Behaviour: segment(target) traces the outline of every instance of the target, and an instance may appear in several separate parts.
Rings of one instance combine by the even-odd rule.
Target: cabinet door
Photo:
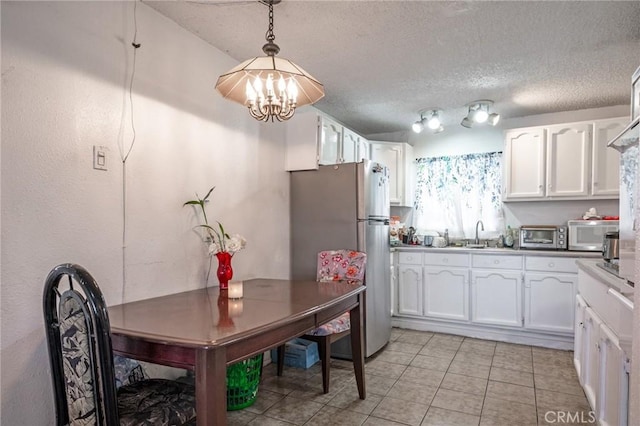
[[[371,159],[384,165],[389,169],[389,191],[390,203],[395,204],[401,204],[404,187],[404,181],[403,154],[402,150],[403,148],[401,144],[387,143],[373,143],[371,146]]]
[[[585,197],[589,195],[590,160],[590,150],[591,124],[577,124],[551,126],[547,129],[546,180],[547,184],[546,193],[548,197]]]
[[[336,122],[326,117],[321,116],[320,122],[319,153],[319,165],[327,165],[336,164],[341,162],[340,150],[342,145],[343,127]]]
[[[616,119],[600,120],[594,122],[592,153],[592,176],[591,193],[595,196],[611,196],[615,197],[619,196],[619,191],[620,183],[619,179],[620,173],[620,153],[616,150],[607,146],[608,141],[619,134],[624,128],[627,120],[622,118],[616,118]]]
[[[521,288],[522,274],[518,271],[503,271],[497,270],[493,271],[473,270],[472,275],[471,303],[472,309],[472,322],[515,327],[521,327],[523,322],[522,313],[522,293]]]
[[[423,285],[422,276],[422,267],[417,265],[399,265],[397,273],[398,283],[398,313],[408,315],[422,315],[423,310],[422,305],[422,289]]]
[[[616,336],[608,327],[603,324],[600,329],[600,346],[599,391],[597,398],[598,405],[596,409],[599,424],[603,426],[621,426],[627,424],[626,408],[627,404],[623,402],[622,397],[625,393],[623,387],[626,383],[626,373],[624,368],[625,358]]]
[[[285,166],[285,171],[304,170],[318,169],[319,151],[318,144],[320,132],[320,118],[316,110],[312,108],[304,109],[297,112],[291,119],[286,122],[286,137]]]
[[[545,161],[545,132],[543,128],[531,128],[507,131],[505,135],[505,150],[504,159],[505,163],[504,186],[504,199],[509,200],[525,198],[539,198],[544,197]]]
[[[461,268],[450,268],[444,269],[436,267],[424,267],[424,316],[444,319],[469,320],[468,299],[468,284],[469,270]]]
[[[357,162],[357,155],[359,144],[360,136],[345,127],[343,130],[343,138],[341,158],[341,162],[345,163],[353,162]]]
[[[583,346],[582,352],[583,356],[582,361],[582,365],[583,389],[591,407],[597,407],[597,398],[599,381],[598,380],[599,373],[600,351],[599,332],[602,322],[592,309],[587,307],[584,313],[584,323]]]
[[[583,354],[584,326],[584,314],[586,307],[586,303],[580,295],[576,295],[575,304],[575,320],[574,349],[573,360],[580,383],[583,384],[582,364]]]
[[[574,307],[577,283],[577,275],[569,274],[557,274],[551,275],[544,273],[535,273],[527,272],[525,276],[525,327],[530,329],[574,334]]]
[[[369,160],[371,158],[370,151],[370,147],[369,143],[365,138],[361,137],[360,137],[358,141],[357,157],[356,160],[358,162],[365,160]]]

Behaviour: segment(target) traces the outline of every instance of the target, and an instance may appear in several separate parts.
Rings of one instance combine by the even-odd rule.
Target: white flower
[[[219,245],[215,242],[211,242],[208,248],[209,256],[211,256],[219,252],[220,250]]]
[[[246,245],[246,240],[241,236],[237,234],[235,234],[228,239],[226,243],[226,248],[228,252],[233,253],[237,252],[244,248]]]

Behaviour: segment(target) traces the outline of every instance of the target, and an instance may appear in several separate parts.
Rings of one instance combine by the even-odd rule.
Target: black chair
[[[176,425],[195,424],[195,387],[189,384],[163,379],[142,380],[116,389],[109,319],[105,301],[97,283],[89,273],[79,265],[65,264],[56,267],[50,272],[45,282],[43,301],[44,314],[54,392],[57,425],[101,425],[113,426],[118,425]],[[64,277],[68,277],[68,285],[61,284]]]

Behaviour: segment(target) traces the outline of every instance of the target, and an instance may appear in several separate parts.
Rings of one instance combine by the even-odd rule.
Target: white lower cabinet
[[[398,289],[398,313],[408,315],[422,315],[423,311],[422,300],[423,283],[422,274],[422,265],[410,265],[400,264],[397,269]]]
[[[628,399],[628,374],[625,368],[625,356],[619,344],[618,338],[607,326],[603,324],[600,329],[600,344],[599,351],[600,355],[599,372],[599,391],[596,399],[598,404],[596,410],[599,424],[603,426],[622,426],[627,425]]]
[[[469,320],[469,309],[468,305],[469,295],[468,291],[469,275],[469,270],[466,268],[445,268],[434,266],[427,266],[423,268],[424,286],[424,316],[443,319],[464,320]]]
[[[586,303],[580,295],[576,295],[575,315],[574,336],[574,349],[573,360],[575,368],[581,384],[582,384],[582,363],[583,351],[584,329],[584,315],[586,307]]]
[[[552,275],[540,272],[526,272],[524,282],[524,293],[525,307],[524,324],[526,328],[545,331],[570,333],[574,331],[574,311],[573,306],[575,298],[577,282],[577,275],[561,274]]]
[[[589,403],[594,410],[599,425],[608,426],[628,426],[629,376],[629,360],[621,346],[619,338],[620,328],[618,313],[627,305],[618,305],[618,299],[607,297],[611,290],[605,283],[580,269],[578,276],[579,293],[576,299],[576,329],[574,362],[582,386]]]
[[[587,307],[584,312],[584,316],[583,325],[584,323],[582,354],[582,385],[591,407],[597,407],[597,400],[599,381],[598,381],[600,358],[600,328],[602,321],[591,308]]]
[[[471,304],[472,308],[471,321],[477,323],[516,327],[522,327],[522,293],[521,289],[522,273],[518,271],[506,271],[472,270],[471,293]]]
[[[520,343],[528,342],[551,347],[569,349],[573,347],[574,325],[574,308],[577,284],[577,273],[576,258],[567,257],[566,253],[557,256],[526,253],[511,251],[497,252],[455,249],[444,250],[412,248],[397,251],[395,258],[394,272],[396,277],[393,322],[396,326],[462,334],[478,337],[493,338],[500,335],[503,340],[517,339]]]

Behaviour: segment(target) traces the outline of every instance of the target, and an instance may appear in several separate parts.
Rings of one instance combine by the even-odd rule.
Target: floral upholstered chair
[[[53,383],[57,425],[81,426],[150,425],[195,425],[195,389],[193,385],[162,379],[139,380],[116,388],[116,381],[108,315],[105,301],[96,282],[85,269],[78,265],[62,264],[53,269],[46,279],[43,300],[45,323]],[[62,281],[68,277],[68,284]]]
[[[366,264],[366,253],[350,250],[330,250],[319,252],[317,256],[317,281],[327,283],[338,281],[344,281],[356,284],[364,284]],[[323,393],[329,393],[330,373],[330,362],[331,344],[350,333],[350,315],[347,311],[339,317],[320,326],[302,337],[317,343],[322,366],[323,384]],[[278,351],[278,362],[277,373],[280,377],[283,371],[284,357],[284,346],[279,346]]]

